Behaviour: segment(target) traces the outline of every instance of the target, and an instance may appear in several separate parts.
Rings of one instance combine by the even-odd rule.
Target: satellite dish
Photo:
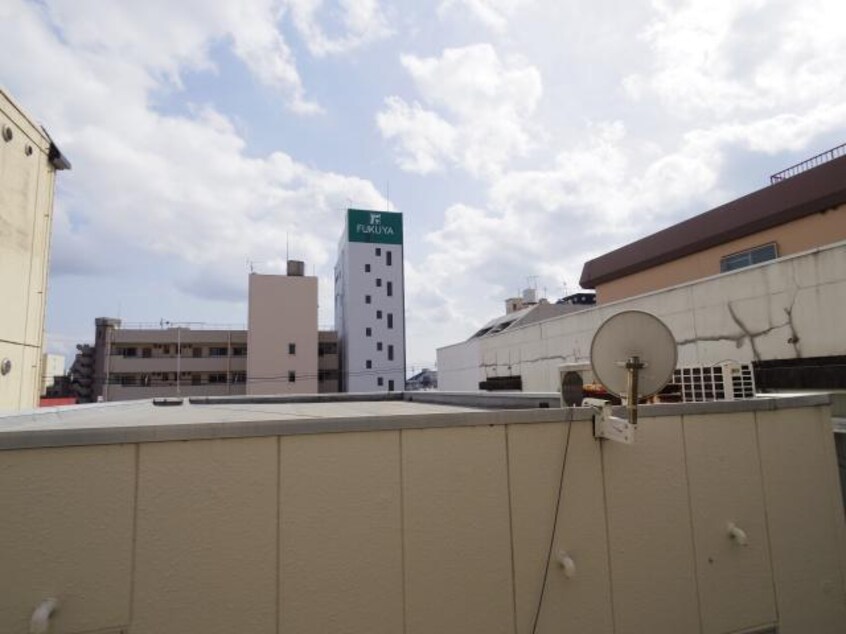
[[[669,328],[659,319],[653,315],[642,311],[625,311],[608,318],[595,333],[591,346],[591,363],[595,378],[611,393],[626,398],[631,406],[630,391],[634,397],[635,405],[637,400],[657,393],[671,380],[677,361],[677,345]],[[633,364],[639,366],[632,371]],[[634,375],[634,385],[630,384]]]

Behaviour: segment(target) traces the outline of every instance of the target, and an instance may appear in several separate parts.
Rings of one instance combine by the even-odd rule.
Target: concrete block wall
[[[49,596],[60,601],[50,632],[204,633],[259,632],[462,633],[729,633],[778,629],[779,634],[840,634],[846,621],[846,539],[828,406],[789,409],[696,413],[642,417],[634,446],[595,441],[590,421],[563,409],[511,412],[506,425],[495,411],[484,424],[411,428],[381,424],[381,430],[11,450],[0,451],[0,632],[26,632],[33,608]],[[729,537],[729,522],[746,532],[746,547]],[[574,562],[571,577],[558,561],[566,556]]]

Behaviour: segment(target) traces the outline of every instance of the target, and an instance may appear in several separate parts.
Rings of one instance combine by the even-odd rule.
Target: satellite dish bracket
[[[603,399],[587,398],[583,402],[583,406],[589,406],[593,409],[594,437],[598,439],[605,439],[628,444],[633,444],[635,435],[635,427],[627,420],[613,415],[611,402]]]

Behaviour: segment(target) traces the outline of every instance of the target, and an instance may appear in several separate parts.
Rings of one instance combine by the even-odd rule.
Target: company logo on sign
[[[374,242],[379,243],[402,244],[402,214],[394,212],[378,212],[349,209],[348,214],[349,240],[353,242]]]

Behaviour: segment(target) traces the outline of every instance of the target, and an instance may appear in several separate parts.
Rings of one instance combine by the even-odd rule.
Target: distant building
[[[771,185],[610,252],[585,263],[580,282],[583,288],[595,289],[599,303],[615,301],[689,282],[846,240],[846,144],[771,177]]]
[[[335,273],[335,323],[339,338],[341,370],[341,391],[352,392],[398,391],[403,389],[405,382],[405,327],[402,214],[398,213],[348,209],[344,231],[340,241]]]
[[[666,321],[678,344],[678,366],[711,375],[726,364],[741,372],[751,365],[757,390],[846,389],[846,340],[841,316],[846,308],[846,155],[846,146],[775,176],[770,186],[585,263],[581,285],[597,290],[598,305],[571,299],[572,314],[539,316],[534,322],[524,306],[508,299],[507,313],[491,321],[467,340],[438,349],[439,388],[443,390],[507,389],[529,391],[558,390],[558,366],[589,362],[592,337],[603,320],[622,310],[645,310]]]
[[[405,391],[413,391],[433,389],[438,389],[437,371],[426,368],[414,375],[405,382]]]
[[[42,360],[42,383],[40,395],[46,395],[49,387],[53,386],[56,377],[65,375],[65,357],[62,355],[44,353]]]
[[[307,394],[339,391],[337,336],[333,331],[317,331],[317,279],[303,275],[304,263],[290,261],[287,276],[251,274],[249,282],[249,324],[247,329],[208,328],[200,324],[172,324],[168,322],[126,328],[118,318],[96,318],[94,346],[82,344],[70,371],[71,381],[80,402],[113,401],[179,396],[209,396]]]
[[[247,340],[249,352],[247,356],[247,395],[283,394],[313,394],[318,392],[318,278],[304,275],[304,262],[288,261],[286,276],[250,274],[249,279],[249,318]]]
[[[0,321],[0,411],[36,407],[43,387],[42,357],[44,338],[44,321],[53,206],[55,171],[69,169],[70,165],[42,127],[33,119],[0,88],[0,293],[3,309]]]

